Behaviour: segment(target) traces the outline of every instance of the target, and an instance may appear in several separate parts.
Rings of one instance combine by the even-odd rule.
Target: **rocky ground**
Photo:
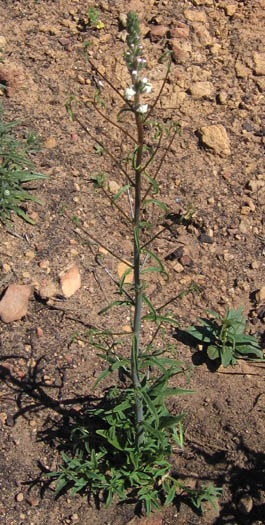
[[[149,288],[153,302],[157,307],[171,300],[170,309],[183,328],[189,325],[208,308],[224,315],[228,307],[243,307],[249,330],[265,348],[265,232],[264,105],[265,71],[264,34],[265,0],[147,0],[83,2],[76,0],[0,0],[0,44],[3,62],[0,66],[1,99],[7,120],[22,120],[18,130],[22,135],[29,129],[39,133],[45,149],[34,157],[36,169],[49,177],[31,185],[31,191],[41,199],[43,206],[27,203],[27,212],[37,223],[31,227],[14,215],[9,234],[5,226],[1,226],[1,292],[13,283],[29,286],[31,293],[26,315],[18,320],[6,319],[1,308],[0,419],[1,442],[0,471],[0,520],[2,524],[58,525],[72,523],[102,525],[244,524],[261,525],[265,523],[264,388],[264,365],[243,362],[232,368],[211,370],[203,360],[196,361],[194,351],[176,340],[174,331],[167,331],[167,342],[177,343],[176,357],[188,364],[197,363],[189,379],[189,387],[197,391],[194,395],[175,400],[172,410],[187,413],[184,425],[185,449],[173,459],[180,478],[199,484],[210,482],[224,490],[216,513],[208,506],[202,516],[194,511],[188,501],[182,500],[147,519],[134,516],[134,506],[113,504],[109,509],[95,507],[79,496],[70,499],[69,493],[54,501],[53,485],[47,486],[42,473],[55,469],[60,459],[52,433],[72,410],[80,411],[102,366],[86,336],[89,326],[128,327],[128,313],[116,311],[99,319],[98,312],[114,297],[115,285],[102,267],[107,266],[117,280],[121,270],[114,258],[103,248],[98,249],[86,232],[128,261],[132,254],[132,238],[118,212],[100,191],[95,191],[94,178],[106,171],[110,194],[115,192],[125,183],[108,158],[99,155],[93,137],[112,147],[116,155],[124,154],[127,144],[92,108],[80,107],[80,117],[90,134],[70,120],[65,110],[65,101],[74,93],[80,103],[88,101],[98,86],[108,106],[108,116],[116,118],[118,97],[84,59],[84,42],[90,61],[122,91],[129,84],[123,58],[126,35],[124,28],[126,14],[131,8],[139,14],[148,76],[156,96],[166,73],[165,51],[172,50],[173,63],[154,117],[167,123],[172,119],[181,125],[181,134],[171,146],[160,174],[160,200],[166,204],[171,214],[164,233],[154,241],[153,249],[163,261],[170,275],[169,282],[158,276],[150,278]],[[172,300],[194,283],[201,294],[190,293],[181,300]],[[87,15],[90,6],[99,11],[97,24],[90,22]],[[185,387],[185,378],[175,383]],[[185,217],[181,224],[177,224],[179,216]]]

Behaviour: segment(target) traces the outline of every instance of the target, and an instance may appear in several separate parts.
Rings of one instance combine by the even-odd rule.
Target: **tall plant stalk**
[[[143,407],[142,398],[140,392],[141,384],[138,369],[138,361],[140,349],[142,305],[142,288],[140,274],[140,258],[141,254],[140,241],[141,205],[142,156],[144,145],[144,135],[143,116],[147,107],[146,105],[141,105],[141,92],[147,91],[151,88],[146,79],[140,80],[139,75],[140,71],[145,67],[145,60],[141,58],[142,52],[142,47],[140,41],[140,35],[138,19],[134,12],[129,12],[127,19],[127,28],[128,34],[127,38],[128,50],[125,56],[126,63],[132,79],[132,85],[126,91],[125,95],[128,101],[134,96],[134,101],[132,111],[134,112],[137,131],[137,145],[134,163],[135,181],[134,219],[133,217],[134,231],[134,277],[135,307],[133,329],[134,334],[133,336],[131,354],[131,372],[133,384],[135,390],[136,418],[136,427],[137,445],[140,446],[144,441],[144,430],[142,425],[143,419]]]

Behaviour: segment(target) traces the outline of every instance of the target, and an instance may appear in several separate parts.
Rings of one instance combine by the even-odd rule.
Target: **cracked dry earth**
[[[32,227],[13,216],[12,235],[1,226],[1,292],[11,283],[31,285],[44,293],[31,295],[27,316],[17,322],[1,324],[0,389],[0,523],[8,525],[61,525],[74,523],[85,525],[265,524],[265,485],[264,426],[265,420],[264,365],[240,362],[237,366],[212,372],[203,360],[193,368],[188,385],[196,394],[173,400],[172,413],[186,412],[184,426],[185,446],[172,460],[180,478],[192,484],[212,483],[224,489],[216,512],[206,505],[203,515],[196,513],[187,500],[182,499],[148,518],[134,516],[134,505],[113,503],[109,509],[97,508],[84,497],[64,495],[54,501],[54,486],[45,484],[43,472],[56,469],[60,459],[51,433],[74,409],[79,412],[103,366],[85,336],[88,326],[128,327],[128,312],[118,310],[99,318],[98,311],[115,298],[115,286],[104,270],[105,265],[118,280],[117,261],[101,248],[101,258],[97,258],[98,248],[83,231],[88,232],[127,261],[132,257],[132,237],[118,212],[93,184],[93,177],[102,172],[108,173],[108,188],[115,193],[125,182],[107,157],[98,155],[94,140],[65,114],[65,100],[73,93],[81,102],[90,99],[100,79],[84,58],[84,43],[89,41],[88,55],[97,68],[122,90],[129,84],[122,57],[125,44],[124,22],[126,13],[133,8],[139,15],[147,64],[147,75],[157,95],[166,72],[166,61],[157,59],[170,49],[174,60],[154,117],[168,123],[171,118],[181,125],[181,134],[171,146],[160,174],[160,198],[170,210],[167,228],[154,242],[153,249],[163,261],[170,275],[169,283],[157,275],[150,277],[149,290],[154,305],[159,306],[176,297],[193,282],[200,288],[200,295],[191,293],[170,303],[170,311],[185,328],[208,308],[223,315],[228,307],[243,306],[249,333],[254,334],[264,349],[265,223],[264,110],[265,64],[264,36],[265,0],[132,0],[127,2],[102,0],[98,2],[71,0],[0,0],[0,44],[3,62],[0,66],[0,80],[4,85],[1,95],[6,120],[21,120],[20,135],[31,129],[40,134],[45,149],[34,157],[36,170],[47,175],[48,179],[33,184],[31,191],[42,200],[44,206],[28,203],[27,210],[37,223]],[[80,117],[95,138],[111,145],[116,155],[124,154],[127,144],[91,107],[80,109]],[[54,290],[58,275],[71,264],[77,265],[81,274],[81,288],[65,301]],[[174,331],[166,330],[166,343],[176,343],[176,358],[188,364],[195,361],[194,350],[174,339]],[[105,81],[100,93],[107,104],[109,117],[115,117],[118,110],[116,95]],[[95,7],[104,26],[99,29],[88,24],[88,7]],[[186,380],[177,376],[175,385],[186,386]],[[176,219],[181,215],[187,218],[180,225]],[[144,330],[145,338],[150,334],[148,325]]]

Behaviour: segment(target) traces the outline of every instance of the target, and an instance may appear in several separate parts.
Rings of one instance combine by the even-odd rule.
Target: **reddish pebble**
[[[39,338],[43,337],[44,333],[42,328],[41,327],[37,327],[36,330],[37,337]]]

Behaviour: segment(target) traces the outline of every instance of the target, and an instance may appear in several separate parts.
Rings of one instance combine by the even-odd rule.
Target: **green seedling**
[[[19,140],[12,132],[14,128],[19,126],[19,121],[7,123],[4,122],[2,117],[3,113],[2,107],[0,104],[0,216],[3,223],[7,223],[10,218],[12,212],[23,218],[27,223],[34,224],[34,222],[26,213],[22,207],[25,202],[30,200],[41,204],[40,200],[26,190],[25,183],[41,179],[46,179],[45,175],[33,171],[33,164],[28,155],[40,150],[40,141],[38,136],[30,131],[25,138]]]
[[[224,319],[215,312],[211,311],[206,312],[212,316],[210,320],[203,318],[198,318],[201,324],[187,328],[185,332],[191,336],[200,343],[205,344],[208,358],[212,360],[219,360],[223,367],[236,364],[238,359],[257,359],[259,360],[264,358],[263,353],[255,337],[245,333],[246,329],[246,321],[243,315],[243,309],[241,306],[238,310],[228,309]]]

